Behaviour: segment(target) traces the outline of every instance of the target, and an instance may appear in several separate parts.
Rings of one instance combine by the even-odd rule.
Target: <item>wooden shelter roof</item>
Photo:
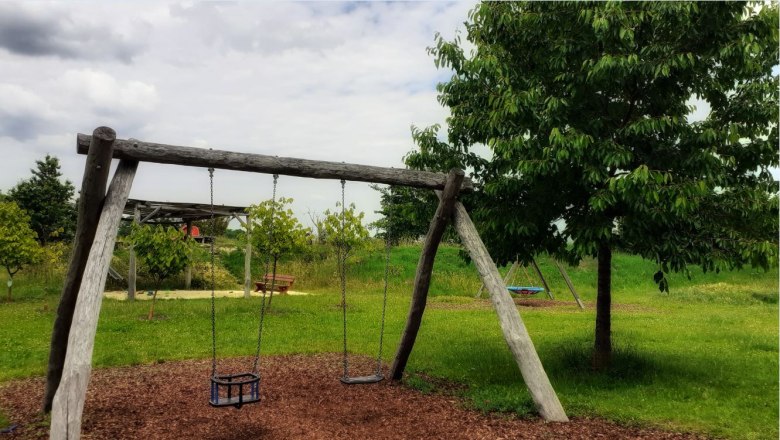
[[[189,221],[194,221],[208,219],[211,217],[211,205],[207,204],[174,202],[167,202],[133,199],[128,199],[123,212],[123,220],[132,221],[136,205],[140,213],[140,218],[143,223],[179,223]],[[214,205],[214,217],[226,217],[241,216],[246,214],[246,207],[238,206]]]

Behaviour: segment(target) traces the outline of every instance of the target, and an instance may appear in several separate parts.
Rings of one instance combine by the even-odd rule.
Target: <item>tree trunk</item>
[[[608,368],[610,364],[612,351],[611,336],[611,262],[612,256],[610,244],[605,241],[599,245],[598,260],[598,285],[596,311],[595,343],[592,364],[593,369],[598,371]]]
[[[149,312],[147,320],[148,319],[149,321],[153,320],[154,316],[154,309],[156,301],[156,296],[160,287],[161,283],[161,281],[157,281],[159,282],[156,282],[155,289],[153,295]]]

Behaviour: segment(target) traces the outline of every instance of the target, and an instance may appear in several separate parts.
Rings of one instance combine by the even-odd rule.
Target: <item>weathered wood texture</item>
[[[212,208],[210,204],[175,202],[165,202],[135,199],[129,199],[124,212],[124,216],[132,216],[136,207],[141,210],[142,217],[146,219],[146,221],[154,223],[179,223],[189,221],[206,220],[211,218]],[[245,215],[246,207],[220,205],[213,205],[214,217],[230,217],[236,215]]]
[[[510,268],[506,274],[503,279],[504,284],[508,286],[508,281],[509,282],[519,266],[519,261],[515,260],[510,267]],[[485,288],[485,284],[483,283],[480,288],[475,298],[481,298],[483,292]]]
[[[447,174],[412,170],[313,160],[233,152],[221,150],[214,150],[117,139],[114,148],[114,158],[161,163],[255,172],[322,179],[340,179],[435,189],[444,189]],[[90,141],[90,135],[79,134],[77,140],[77,151],[81,154],[85,153]],[[470,191],[473,187],[472,182],[465,177],[460,191]]]
[[[86,392],[91,370],[91,363],[98,318],[109,265],[113,254],[117,231],[138,163],[124,160],[119,164],[105,199],[97,228],[93,245],[90,250],[73,316],[73,326],[69,335],[67,351],[61,381],[54,398],[51,417],[50,439],[55,440],[64,439],[75,440],[80,438],[81,419],[83,411]]]
[[[134,301],[137,287],[137,277],[136,254],[134,250],[134,247],[131,242],[129,251],[128,278],[128,301]],[[137,204],[133,212],[133,224],[140,224],[140,210]]]
[[[71,326],[76,300],[89,253],[93,242],[102,204],[106,193],[107,180],[110,169],[113,145],[116,137],[115,131],[107,127],[98,127],[90,139],[80,194],[77,225],[68,271],[66,275],[52,332],[43,407],[44,412],[48,413],[51,409],[52,401],[59,385],[66,353],[68,337]]]
[[[572,294],[580,308],[584,310],[585,307],[576,291],[572,282],[568,275],[568,274],[564,267],[555,259],[555,263],[558,269]]]
[[[443,194],[428,230],[418,263],[411,303],[405,328],[400,341],[390,372],[390,377],[394,380],[400,380],[402,376],[415,342],[421,323],[426,304],[435,257],[442,237],[452,214],[453,208],[465,173],[458,169],[453,169],[449,173]]]
[[[546,374],[526,328],[511,297],[495,265],[468,214],[465,208],[460,202],[456,202],[453,217],[454,226],[477,268],[490,295],[491,300],[496,310],[504,337],[518,365],[525,383],[540,415],[547,421],[569,421]]]
[[[552,300],[554,300],[554,296],[547,282],[538,265],[535,260],[536,259],[532,259],[531,262],[534,269],[536,273],[540,279],[547,293],[548,297]]]

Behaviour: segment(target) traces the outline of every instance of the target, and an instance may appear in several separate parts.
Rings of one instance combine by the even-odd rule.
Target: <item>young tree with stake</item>
[[[251,238],[253,245],[260,255],[267,255],[272,261],[271,275],[275,277],[278,260],[284,255],[300,251],[308,245],[308,238],[311,234],[311,230],[302,226],[288,205],[294,201],[290,198],[281,198],[276,201],[267,200],[255,205],[250,206],[247,210],[251,221]],[[273,288],[269,298],[268,307],[272,306]],[[264,269],[268,271],[268,266]]]
[[[164,227],[160,225],[134,225],[130,238],[133,243],[135,252],[154,280],[154,290],[151,304],[148,315],[148,320],[153,320],[156,296],[163,280],[184,270],[190,262],[194,249],[194,241],[182,231],[172,227]]]

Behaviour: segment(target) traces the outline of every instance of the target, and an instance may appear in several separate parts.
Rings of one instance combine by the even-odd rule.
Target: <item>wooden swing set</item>
[[[315,178],[366,182],[431,189],[436,192],[439,202],[424,241],[415,276],[409,313],[389,374],[392,380],[401,380],[419,330],[426,304],[435,256],[447,223],[451,221],[477,268],[499,318],[501,329],[539,414],[547,421],[569,421],[551,385],[521,317],[496,267],[465,208],[457,199],[459,192],[472,190],[473,186],[462,170],[454,169],[447,174],[372,166],[232,152],[118,139],[114,129],[99,126],[91,135],[77,135],[77,152],[87,156],[79,206],[79,216],[74,247],[53,330],[45,399],[51,402],[50,439],[79,439],[87,385],[89,381],[94,341],[103,293],[119,225],[139,162],[146,162]],[[111,158],[120,160],[106,192]]]

